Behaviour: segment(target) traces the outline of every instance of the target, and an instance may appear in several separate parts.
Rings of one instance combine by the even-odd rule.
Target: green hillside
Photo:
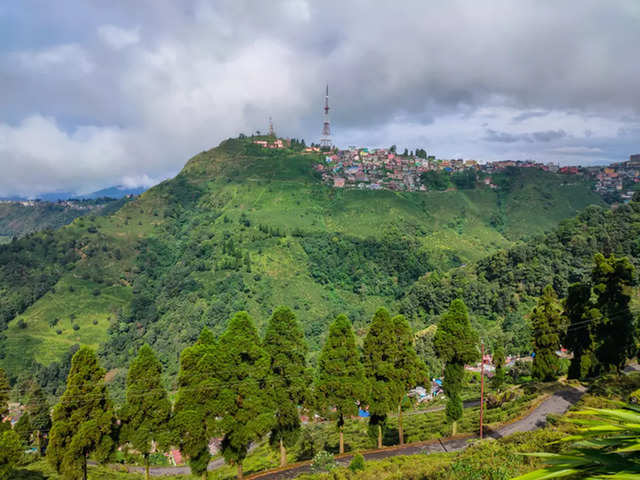
[[[119,200],[111,199],[89,200],[82,201],[78,200],[69,205],[63,203],[40,201],[25,205],[19,202],[0,202],[0,243],[8,243],[12,237],[20,237],[38,231],[48,229],[57,229],[72,222],[76,218],[89,214],[98,215],[110,214],[122,207],[129,200],[125,198]]]
[[[0,344],[0,363],[14,376],[35,362],[43,364],[62,359],[67,348],[77,342],[101,346],[100,353],[110,369],[124,366],[143,341],[153,345],[171,376],[176,372],[178,352],[194,341],[204,324],[221,333],[231,313],[246,308],[261,326],[273,307],[285,303],[296,310],[313,350],[317,351],[330,318],[345,311],[358,329],[364,325],[378,305],[394,306],[423,275],[475,262],[526,237],[542,233],[591,204],[603,204],[588,183],[559,175],[526,169],[504,172],[504,187],[498,190],[481,187],[461,191],[405,193],[386,191],[336,190],[321,184],[312,167],[321,156],[292,150],[266,150],[252,144],[250,139],[233,139],[192,158],[178,176],[151,189],[109,216],[84,216],[58,231],[33,234],[0,248],[0,329],[7,326]]]

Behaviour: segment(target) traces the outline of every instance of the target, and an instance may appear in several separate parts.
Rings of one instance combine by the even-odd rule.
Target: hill
[[[568,183],[565,176],[526,169],[504,172],[504,186],[498,190],[482,187],[466,190],[438,192],[408,192],[340,190],[322,185],[311,167],[323,157],[293,149],[271,150],[252,144],[250,139],[231,139],[190,159],[180,174],[147,191],[109,216],[82,216],[58,231],[33,234],[0,248],[0,328],[7,327],[0,343],[1,364],[14,376],[30,367],[42,375],[55,377],[55,371],[37,366],[61,361],[72,344],[83,343],[98,347],[108,368],[122,368],[144,341],[154,346],[171,377],[176,372],[178,352],[195,339],[204,324],[220,333],[231,313],[246,308],[261,327],[274,305],[289,304],[301,319],[313,351],[317,351],[328,323],[337,313],[347,312],[360,329],[378,305],[392,305],[412,290],[412,285],[426,274],[470,264],[530,236],[540,234],[589,205],[603,203],[585,180]],[[416,321],[423,325],[425,320],[416,315]]]
[[[76,218],[89,214],[98,215],[107,215],[119,209],[128,199],[120,199],[99,197],[94,200],[76,200],[64,202],[32,201],[10,201],[0,202],[0,243],[6,243],[13,237],[20,237],[40,230],[51,229],[56,229],[68,224]]]

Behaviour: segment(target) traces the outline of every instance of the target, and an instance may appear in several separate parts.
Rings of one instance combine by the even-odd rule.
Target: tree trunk
[[[378,428],[378,448],[381,449],[382,447],[382,427],[379,423]]]
[[[402,405],[400,404],[398,408],[398,426],[399,440],[399,444],[402,445],[404,444],[403,425],[402,409]]]
[[[145,480],[149,480],[150,478],[150,474],[149,455],[148,453],[144,455],[145,467]]]
[[[282,467],[286,466],[287,462],[286,449],[283,442],[283,440],[281,437],[280,442],[280,466]]]
[[[453,421],[452,426],[452,436],[455,436],[457,432],[457,421]]]
[[[83,454],[83,469],[82,467],[83,473],[83,480],[87,480],[87,455],[85,454]]]
[[[243,469],[242,462],[238,462],[237,467],[237,476],[238,480],[242,480],[244,478],[243,475]]]
[[[340,426],[339,437],[339,454],[343,454],[344,452],[344,437],[343,426]]]

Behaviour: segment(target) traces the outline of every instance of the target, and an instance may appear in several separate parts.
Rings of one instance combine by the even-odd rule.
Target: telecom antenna
[[[269,135],[275,137],[275,132],[272,120],[272,117],[269,117]]]
[[[326,89],[324,109],[324,119],[322,133],[322,137],[320,141],[320,145],[322,148],[326,148],[330,149],[332,146],[331,133],[329,115],[329,106],[328,83]]]

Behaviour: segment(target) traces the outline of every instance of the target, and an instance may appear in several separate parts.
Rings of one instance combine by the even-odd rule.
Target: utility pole
[[[483,422],[484,400],[484,343],[482,340],[481,345],[481,387],[480,410],[480,439],[483,439]]]

